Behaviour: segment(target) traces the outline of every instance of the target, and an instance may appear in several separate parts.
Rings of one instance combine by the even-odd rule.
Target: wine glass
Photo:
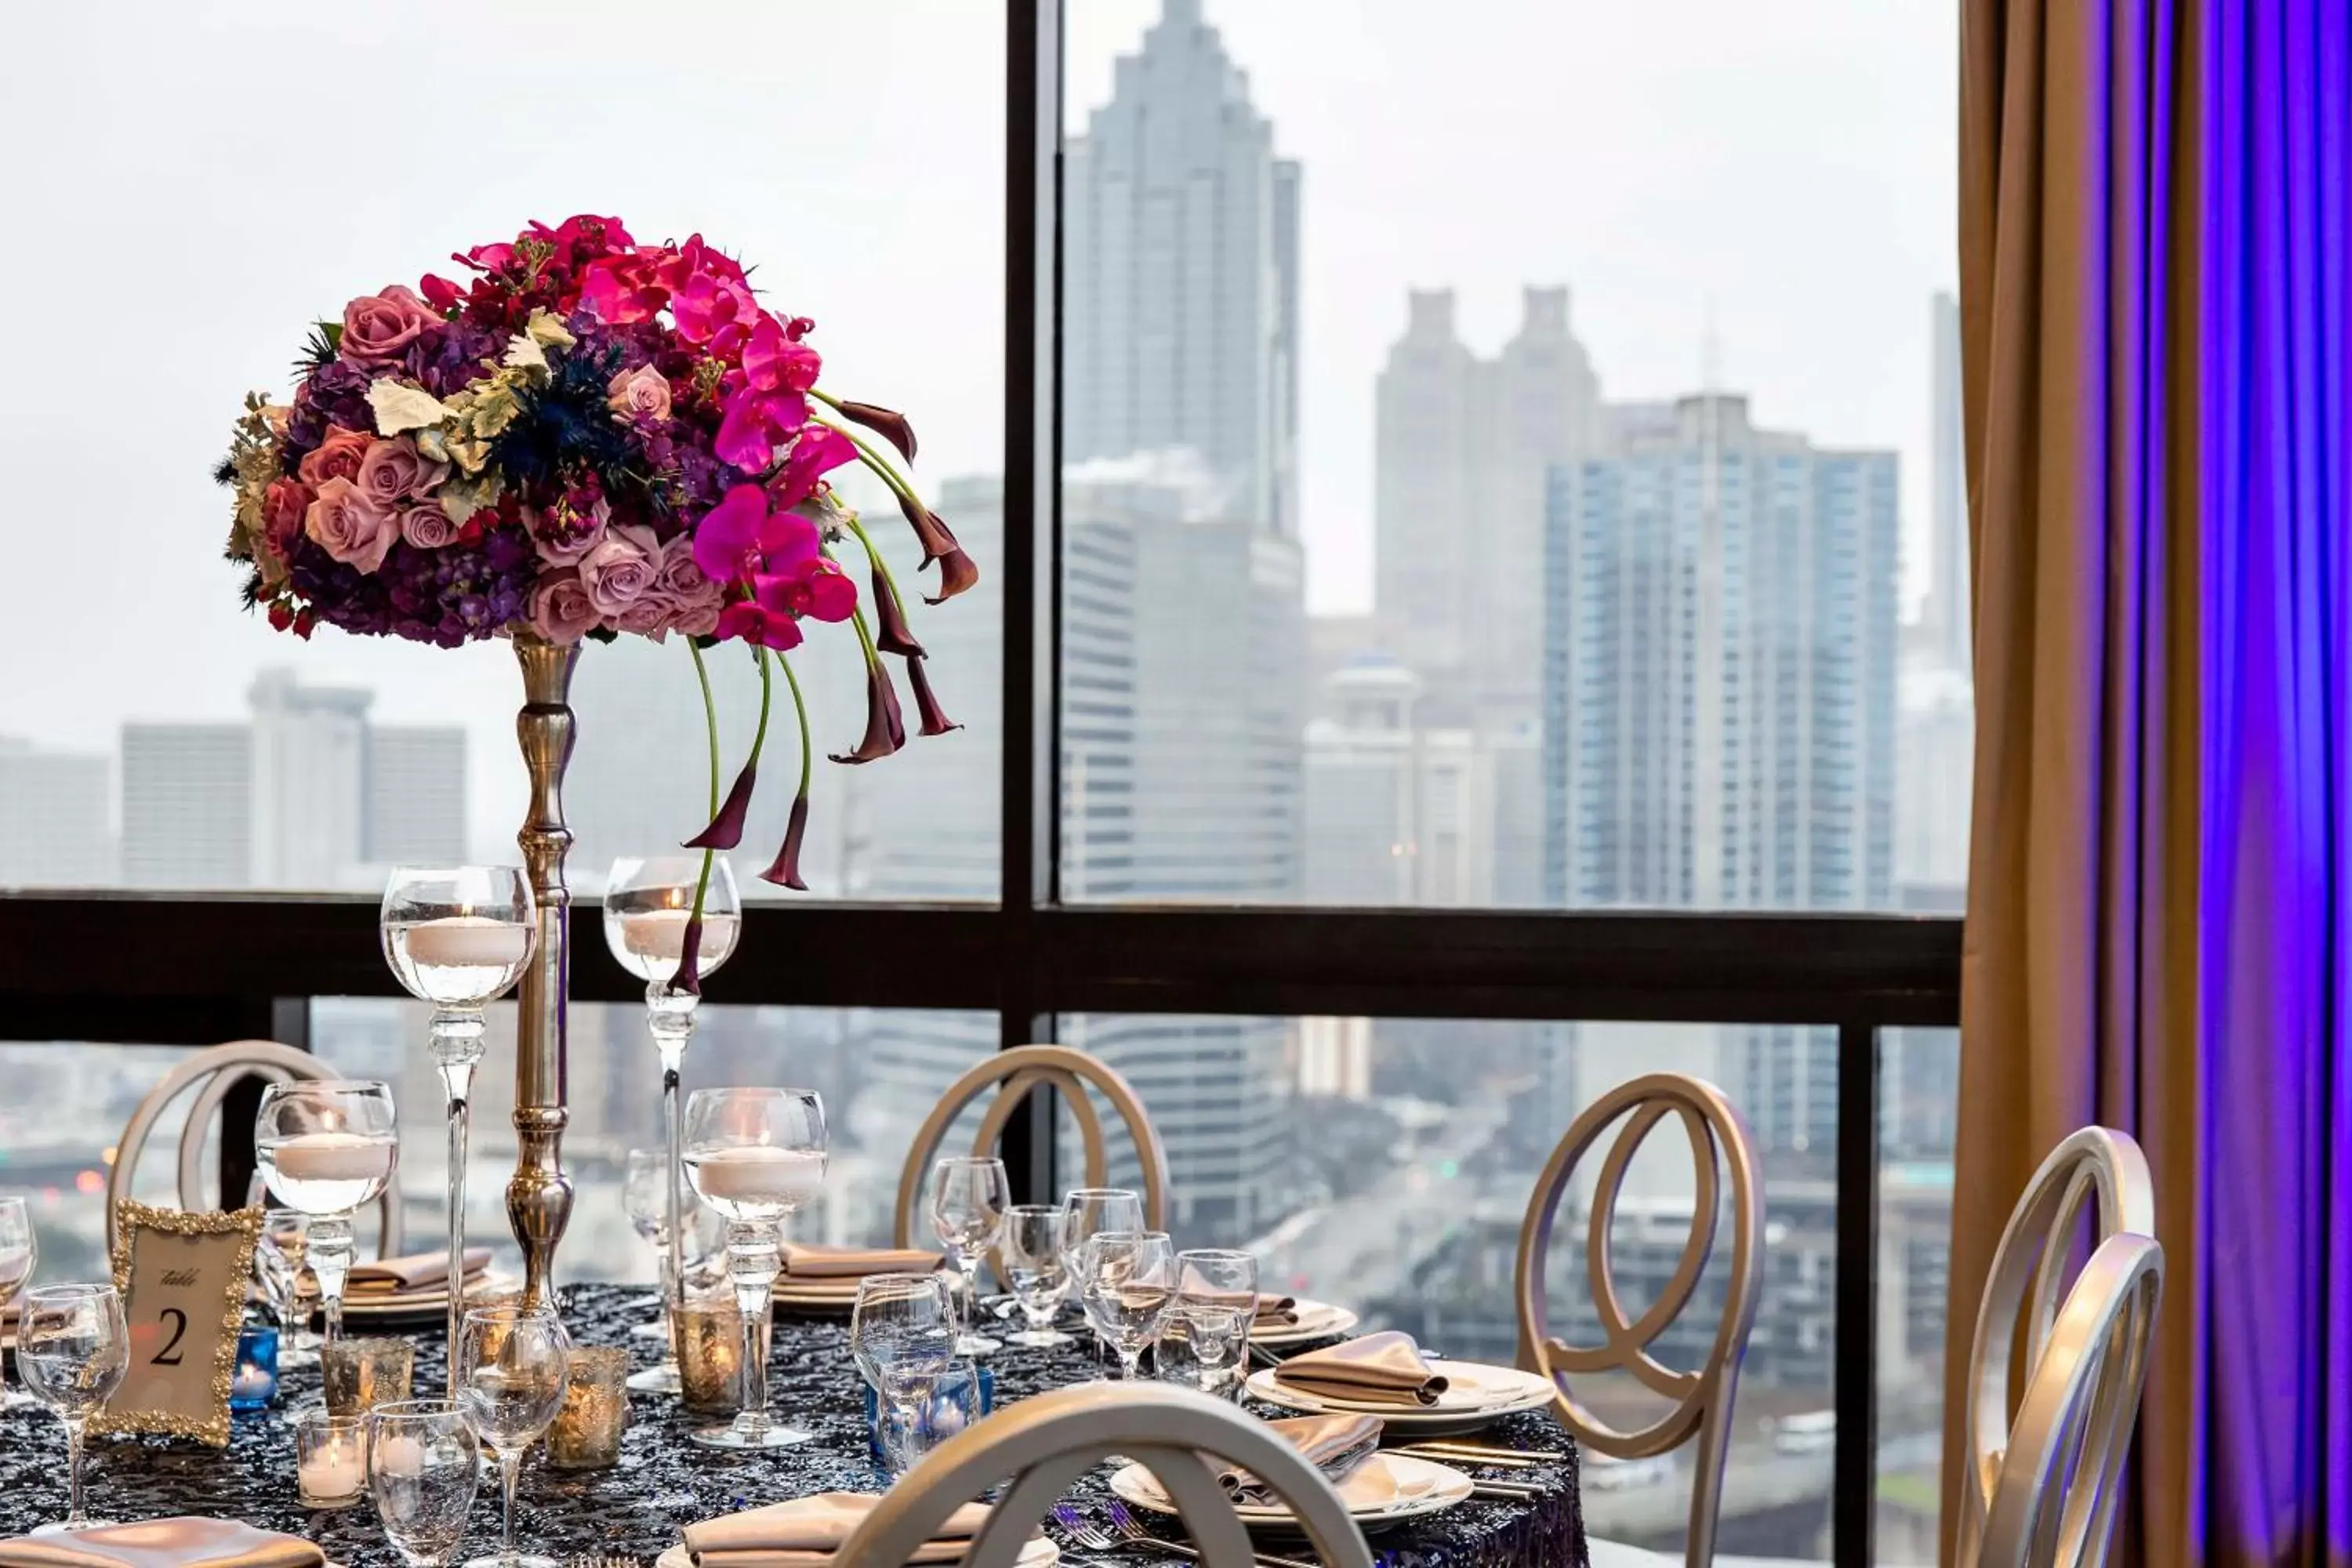
[[[498,1456],[503,1495],[501,1552],[471,1560],[466,1568],[558,1568],[552,1558],[518,1553],[513,1542],[514,1502],[522,1455],[553,1421],[567,1396],[571,1340],[552,1308],[510,1305],[474,1308],[464,1315],[453,1383],[461,1406],[478,1438]]]
[[[694,1032],[699,994],[673,985],[683,964],[686,931],[698,900],[702,919],[696,952],[698,980],[717,971],[733,952],[740,935],[740,907],[736,883],[724,857],[690,854],[617,858],[608,871],[602,921],[609,951],[625,970],[646,984],[648,1021],[663,1072],[664,1121],[667,1141],[667,1220],[668,1259],[664,1295],[671,1311],[682,1301],[684,1193],[679,1174],[683,1139],[680,1080],[683,1058]]]
[[[1077,1188],[1066,1193],[1063,1204],[1064,1217],[1061,1242],[1064,1264],[1074,1291],[1080,1282],[1079,1269],[1083,1245],[1094,1235],[1108,1231],[1143,1231],[1147,1226],[1141,1194],[1130,1189],[1107,1188]],[[1101,1357],[1108,1346],[1097,1336],[1097,1355]]]
[[[661,1340],[667,1348],[660,1364],[631,1374],[625,1384],[632,1391],[677,1394],[681,1387],[671,1332],[668,1306],[674,1288],[670,1276],[670,1250],[667,1240],[670,1161],[667,1149],[631,1148],[627,1152],[623,1192],[625,1210],[638,1236],[652,1244],[656,1252],[660,1307],[656,1322],[634,1326],[633,1335]]]
[[[1189,1249],[1177,1255],[1177,1289],[1172,1316],[1181,1321],[1197,1371],[1199,1388],[1212,1394],[1221,1394],[1245,1363],[1257,1300],[1257,1260],[1253,1253],[1225,1249]]]
[[[286,1206],[309,1215],[306,1258],[319,1283],[329,1344],[341,1338],[343,1291],[352,1256],[352,1212],[383,1194],[398,1159],[394,1110],[390,1087],[373,1080],[314,1080],[271,1084],[265,1089],[256,1124],[257,1154],[270,1192]],[[461,1270],[462,1258],[452,1258],[452,1273]]]
[[[307,1328],[309,1311],[304,1303],[302,1285],[307,1264],[307,1239],[310,1216],[296,1210],[272,1207],[265,1211],[263,1227],[256,1241],[255,1262],[273,1315],[282,1331],[278,1367],[282,1371],[319,1365],[316,1338]]]
[[[954,1362],[957,1318],[948,1282],[935,1272],[871,1274],[859,1281],[851,1321],[850,1346],[855,1361],[890,1413],[884,1447],[886,1457],[901,1451],[887,1439],[891,1426],[903,1434],[916,1432],[938,1380]]]
[[[767,1336],[760,1331],[768,1320],[774,1280],[781,1268],[780,1222],[815,1196],[822,1187],[826,1160],[826,1131],[822,1100],[813,1089],[730,1088],[697,1089],[686,1104],[684,1173],[702,1200],[728,1220],[729,1268],[743,1324],[745,1391],[742,1408],[730,1425],[696,1430],[688,1436],[701,1445],[733,1449],[770,1449],[808,1441],[810,1433],[772,1422],[767,1412]]]
[[[408,1568],[447,1568],[459,1546],[478,1485],[481,1447],[461,1405],[443,1400],[395,1402],[374,1406],[364,1417],[367,1483],[383,1531]]]
[[[1157,1338],[1174,1298],[1176,1276],[1173,1249],[1166,1232],[1104,1231],[1088,1239],[1082,1249],[1078,1272],[1080,1297],[1089,1321],[1118,1356],[1124,1378],[1136,1379],[1142,1351]]]
[[[1064,1211],[1058,1205],[1017,1205],[1008,1209],[999,1251],[1007,1283],[1026,1321],[1027,1327],[1008,1336],[1011,1343],[1043,1348],[1071,1342],[1071,1337],[1050,1326],[1069,1288],[1070,1275],[1060,1247]]]
[[[1011,1199],[1009,1176],[1003,1160],[991,1157],[949,1157],[935,1162],[929,1196],[929,1216],[937,1237],[955,1258],[962,1303],[961,1328],[955,1349],[958,1355],[983,1355],[1001,1348],[1001,1342],[978,1331],[982,1262],[1002,1234]]]
[[[23,1195],[0,1195],[0,1311],[4,1311],[29,1281],[37,1263],[37,1239],[30,1220],[27,1201]],[[0,1409],[25,1409],[38,1404],[30,1394],[0,1380]]]
[[[89,1417],[101,1408],[121,1382],[129,1366],[129,1333],[122,1301],[111,1284],[59,1284],[34,1288],[26,1293],[18,1326],[17,1361],[30,1393],[59,1415],[68,1432],[70,1510],[65,1521],[36,1528],[35,1535],[92,1528],[106,1521],[91,1520],[85,1515],[83,1487],[84,1429]]]
[[[486,1052],[484,1008],[516,984],[537,948],[539,912],[528,876],[516,867],[396,868],[390,876],[379,911],[382,946],[392,972],[409,994],[436,1006],[429,1032],[430,1052],[442,1078],[447,1103],[447,1300],[446,1330],[454,1345],[463,1306],[466,1176],[470,1122],[469,1094],[474,1069]]]

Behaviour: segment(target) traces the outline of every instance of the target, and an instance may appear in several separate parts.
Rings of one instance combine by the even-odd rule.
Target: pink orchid
[[[821,355],[788,334],[773,318],[763,313],[750,333],[742,351],[741,366],[750,385],[761,392],[804,394],[815,384],[821,366]]]
[[[672,296],[671,308],[679,335],[690,343],[717,347],[723,332],[730,342],[738,342],[759,310],[747,285],[738,279],[719,279],[707,271],[698,271],[687,278]]]
[[[712,443],[713,453],[723,461],[748,471],[764,470],[773,460],[774,448],[792,437],[809,417],[806,399],[796,392],[763,392],[748,384],[738,387],[727,399],[719,429]]]
[[[800,563],[782,572],[760,574],[754,581],[755,598],[764,608],[800,618],[808,617],[836,623],[848,619],[857,607],[856,584],[835,562],[819,555]]]
[[[656,281],[655,266],[640,254],[625,252],[602,257],[589,263],[581,275],[581,305],[603,321],[616,325],[646,321],[669,302],[669,292]]]
[[[788,572],[819,557],[821,540],[816,525],[786,510],[772,510],[768,496],[755,484],[733,486],[720,502],[702,518],[694,531],[694,563],[707,579],[719,583],[750,582],[757,576]]]
[[[821,476],[857,458],[856,447],[845,434],[828,426],[813,422],[802,427],[782,468],[769,486],[779,506],[793,507],[814,494]]]
[[[714,635],[719,641],[740,639],[752,645],[783,652],[799,645],[803,638],[796,620],[791,616],[772,609],[753,600],[740,600],[728,605],[720,613]]]

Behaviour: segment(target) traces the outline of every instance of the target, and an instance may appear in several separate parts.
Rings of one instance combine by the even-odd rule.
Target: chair
[[[1736,1383],[1758,1304],[1757,1247],[1761,1230],[1762,1199],[1751,1141],[1737,1111],[1716,1086],[1685,1074],[1647,1075],[1611,1089],[1577,1117],[1538,1181],[1521,1232],[1517,1264],[1520,1367],[1551,1378],[1560,1418],[1584,1446],[1618,1458],[1660,1456],[1696,1437],[1698,1445],[1684,1556],[1692,1568],[1712,1563]],[[1688,1137],[1696,1175],[1691,1229],[1674,1273],[1639,1320],[1631,1322],[1616,1291],[1609,1246],[1612,1228],[1627,1168],[1649,1132],[1669,1115],[1679,1118]],[[1585,1263],[1605,1343],[1592,1348],[1573,1347],[1549,1333],[1547,1268],[1555,1215],[1579,1163],[1610,1126],[1624,1121],[1604,1161],[1591,1198]],[[1703,1365],[1684,1372],[1669,1369],[1649,1354],[1649,1346],[1682,1316],[1712,1255],[1722,1187],[1728,1181],[1732,1247],[1722,1313]],[[1622,1371],[1676,1405],[1654,1423],[1633,1431],[1619,1431],[1575,1398],[1569,1375]]]
[[[957,1508],[1009,1479],[1011,1483],[964,1560],[964,1568],[1009,1568],[1041,1520],[1077,1480],[1114,1454],[1148,1467],[1173,1501],[1206,1568],[1249,1568],[1255,1561],[1249,1537],[1214,1472],[1215,1462],[1245,1466],[1289,1506],[1323,1562],[1334,1568],[1372,1568],[1370,1550],[1334,1488],[1297,1448],[1234,1406],[1193,1390],[1169,1385],[1096,1383],[1053,1391],[1007,1406],[939,1446],[887,1493],[836,1554],[835,1561],[868,1568],[897,1568],[931,1539]]]
[[[193,1087],[198,1091],[183,1125],[178,1153],[177,1187],[181,1207],[195,1211],[211,1207],[201,1166],[206,1132],[230,1090],[247,1077],[260,1077],[273,1082],[334,1079],[338,1075],[318,1058],[290,1047],[265,1040],[240,1040],[200,1050],[176,1065],[140,1102],[118,1143],[108,1183],[107,1229],[110,1255],[114,1245],[116,1205],[131,1195],[136,1169],[147,1140],[167,1107]],[[396,1193],[389,1184],[380,1200],[379,1257],[396,1256],[401,1248],[401,1213]],[[236,1206],[225,1193],[221,1206]]]
[[[1138,1096],[1122,1076],[1098,1059],[1067,1047],[1031,1044],[994,1054],[959,1078],[945,1092],[915,1137],[903,1168],[894,1211],[895,1246],[911,1246],[913,1225],[930,1168],[950,1129],[964,1110],[992,1086],[1002,1086],[983,1118],[971,1150],[976,1156],[992,1152],[1014,1110],[1038,1087],[1049,1087],[1062,1093],[1076,1120],[1084,1147],[1086,1185],[1107,1184],[1108,1163],[1100,1120],[1086,1090],[1091,1086],[1107,1099],[1124,1121],[1142,1165],[1144,1208],[1149,1227],[1165,1230],[1165,1194],[1169,1183],[1166,1152]]]
[[[1968,1443],[1957,1561],[1962,1565],[2095,1561],[2104,1557],[2125,1450],[2137,1411],[2161,1280],[2161,1251],[2154,1242],[2154,1189],[2144,1153],[2127,1134],[2094,1125],[2069,1135],[2045,1159],[2011,1215],[1989,1272],[1971,1344],[1963,1427]],[[2072,1444],[2090,1468],[2077,1472],[2053,1512],[2040,1475],[2053,1448]],[[2060,1306],[2061,1288],[2087,1220],[2091,1226],[2092,1258]],[[2009,1522],[1997,1541],[1992,1528],[2003,1497]],[[2118,1240],[2143,1241],[2147,1248],[2109,1249]],[[2013,1373],[2021,1394],[2011,1399]]]

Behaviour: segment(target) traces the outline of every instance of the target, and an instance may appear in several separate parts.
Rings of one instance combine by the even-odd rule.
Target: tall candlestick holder
[[[512,1120],[518,1134],[517,1163],[507,1187],[509,1220],[524,1257],[524,1300],[533,1305],[552,1304],[552,1262],[571,1214],[573,1193],[562,1163],[561,1142],[567,1122],[568,889],[563,863],[573,838],[563,819],[561,786],[574,741],[575,721],[567,699],[579,647],[553,644],[529,633],[517,633],[512,639],[523,678],[525,703],[518,718],[518,736],[530,780],[529,811],[518,838],[536,900],[537,947],[519,988],[516,1090]]]

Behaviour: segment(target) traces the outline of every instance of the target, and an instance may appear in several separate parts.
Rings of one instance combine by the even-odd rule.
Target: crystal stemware
[[[729,1268],[743,1324],[744,1400],[731,1425],[693,1431],[691,1440],[709,1447],[761,1450],[805,1442],[811,1434],[772,1422],[767,1412],[767,1336],[759,1331],[768,1321],[774,1280],[781,1268],[780,1223],[821,1191],[826,1161],[826,1131],[822,1100],[814,1090],[789,1089],[732,1088],[697,1089],[686,1105],[685,1174],[703,1201],[728,1220]]]
[[[668,1306],[677,1288],[670,1276],[671,1254],[667,1236],[670,1160],[667,1147],[656,1149],[632,1148],[627,1153],[624,1184],[624,1206],[635,1232],[655,1247],[660,1305],[656,1322],[634,1326],[634,1336],[658,1339],[666,1348],[660,1364],[634,1373],[625,1381],[628,1389],[637,1392],[677,1394],[682,1391]],[[680,1257],[689,1271],[708,1256],[705,1222],[713,1216],[697,1199],[688,1211]]]
[[[272,1312],[282,1331],[278,1363],[280,1372],[320,1365],[317,1337],[308,1330],[309,1310],[303,1287],[307,1264],[307,1243],[310,1216],[296,1210],[274,1207],[265,1210],[263,1227],[255,1247],[256,1268]]]
[[[935,1273],[871,1274],[859,1281],[851,1321],[850,1347],[856,1364],[891,1415],[884,1432],[915,1433],[938,1380],[954,1362],[957,1318],[948,1282]],[[885,1456],[895,1457],[902,1451],[886,1440]]]
[[[515,1497],[522,1455],[552,1424],[567,1394],[571,1340],[552,1308],[497,1305],[468,1310],[462,1321],[452,1386],[478,1438],[496,1454],[499,1467],[503,1495],[501,1552],[470,1560],[466,1568],[558,1568],[552,1558],[519,1553],[514,1544]]]
[[[380,909],[380,934],[386,961],[405,990],[436,1007],[429,1027],[430,1051],[445,1087],[447,1110],[448,1286],[446,1330],[454,1345],[462,1310],[466,1177],[470,1121],[469,1083],[486,1050],[486,1006],[515,985],[536,950],[538,910],[528,876],[517,867],[400,868],[391,873]]]
[[[443,1400],[397,1402],[376,1406],[364,1417],[367,1485],[384,1533],[408,1568],[446,1568],[457,1554],[478,1489],[480,1471],[480,1445],[464,1410],[457,1403]]]
[[[1006,1282],[1028,1326],[1008,1336],[1012,1343],[1040,1348],[1069,1343],[1072,1337],[1051,1327],[1070,1286],[1070,1277],[1061,1247],[1064,1210],[1057,1205],[1017,1205],[1008,1209],[999,1253],[1006,1276]]]
[[[310,1215],[306,1255],[320,1289],[329,1343],[340,1338],[344,1288],[353,1251],[352,1215],[357,1208],[383,1194],[398,1159],[394,1110],[390,1087],[380,1081],[319,1080],[271,1084],[265,1089],[256,1124],[256,1152],[270,1192],[286,1206]]]
[[[85,1513],[83,1484],[84,1430],[88,1418],[102,1407],[124,1378],[129,1366],[129,1332],[122,1302],[112,1285],[59,1284],[35,1288],[26,1293],[18,1324],[17,1361],[31,1394],[58,1415],[67,1428],[70,1510],[65,1521],[36,1528],[36,1535],[90,1528],[107,1521],[90,1520]]]
[[[1173,1249],[1167,1233],[1103,1231],[1087,1239],[1081,1251],[1078,1275],[1081,1300],[1090,1322],[1118,1355],[1124,1378],[1136,1379],[1141,1353],[1158,1337],[1174,1297],[1176,1276]]]
[[[1061,1245],[1064,1264],[1075,1293],[1080,1283],[1080,1263],[1084,1244],[1094,1235],[1108,1231],[1141,1231],[1147,1227],[1141,1194],[1129,1188],[1079,1188],[1071,1190],[1064,1195]],[[1108,1354],[1108,1342],[1096,1336],[1096,1352],[1098,1359]]]
[[[38,1255],[37,1239],[30,1219],[27,1200],[19,1194],[0,1196],[0,1310],[5,1310],[28,1283],[37,1267]],[[0,1408],[19,1409],[32,1407],[39,1403],[26,1392],[0,1382]]]
[[[683,963],[685,934],[699,893],[702,921],[696,953],[698,977],[708,977],[728,961],[740,938],[740,906],[735,880],[724,857],[693,854],[617,858],[609,869],[603,906],[603,925],[609,951],[625,970],[645,983],[649,1031],[656,1045],[663,1076],[663,1121],[667,1142],[666,1304],[673,1311],[682,1298],[684,1270],[681,1074],[683,1058],[695,1029],[698,994],[674,985]]]
[[[1177,1289],[1172,1315],[1182,1323],[1197,1372],[1198,1387],[1212,1394],[1223,1394],[1245,1364],[1257,1300],[1257,1259],[1251,1252],[1225,1249],[1191,1249],[1177,1254]]]
[[[955,1347],[958,1355],[983,1355],[1001,1348],[1000,1342],[978,1332],[981,1269],[985,1258],[1002,1234],[1011,1198],[1009,1176],[1003,1160],[988,1157],[949,1157],[934,1163],[929,1196],[929,1215],[936,1236],[956,1260],[961,1300],[961,1331]]]

